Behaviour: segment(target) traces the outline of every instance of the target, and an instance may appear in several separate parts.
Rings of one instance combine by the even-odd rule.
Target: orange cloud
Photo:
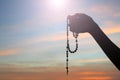
[[[4,56],[8,55],[15,54],[18,52],[18,49],[8,49],[4,50],[0,50],[0,56]]]
[[[20,70],[15,71],[12,71],[13,70],[14,70],[14,67],[11,71],[8,71],[4,72],[3,69],[1,73],[0,71],[0,80],[66,80],[67,75],[66,77],[65,67],[61,66],[63,67],[59,66],[60,67],[55,66],[57,67],[37,67],[37,71],[35,70],[34,72],[34,68],[32,71],[26,71],[26,69],[33,69],[29,67],[24,68],[24,72],[23,69],[21,72],[21,70],[21,68],[18,68],[19,69],[20,69]],[[110,71],[105,71],[101,69],[97,70],[94,69],[90,71],[90,70],[87,69],[88,66],[84,66],[83,68],[82,66],[82,70],[80,67],[72,67],[69,69],[69,74],[68,76],[69,80],[119,80],[119,74],[118,76],[119,72],[118,71],[108,70]],[[74,69],[75,68],[75,70],[70,70],[73,69]],[[16,67],[15,69],[18,69]]]
[[[87,71],[86,72],[82,72],[79,74],[86,75],[93,75],[101,74],[105,74],[105,72],[95,72],[97,71],[93,72]],[[97,73],[98,74],[96,74],[96,73]]]
[[[103,27],[104,27],[103,30],[106,34],[109,34],[116,33],[120,32],[120,24],[116,23],[112,21],[106,21]]]
[[[84,77],[80,78],[80,80],[112,80],[112,78],[110,77]]]
[[[104,28],[105,33],[110,34],[120,32],[120,26],[116,26],[113,28],[110,27]]]

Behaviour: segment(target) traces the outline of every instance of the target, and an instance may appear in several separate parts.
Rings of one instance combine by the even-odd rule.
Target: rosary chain
[[[74,36],[76,40],[75,39],[76,45],[75,51],[74,49],[73,52],[70,48],[69,42],[69,38],[68,25],[68,17],[67,20],[67,40],[66,53],[66,73],[68,76],[69,69],[68,65],[69,67],[68,63],[69,59],[68,60],[69,55],[69,51],[71,53],[75,53],[78,49],[78,43],[77,36],[78,38],[78,33],[73,33],[73,37]]]
[[[70,53],[75,53],[78,49],[78,42],[77,37],[75,41],[76,41],[76,46],[75,50],[72,51],[70,48],[69,41],[68,39],[67,45],[67,49],[68,49]]]

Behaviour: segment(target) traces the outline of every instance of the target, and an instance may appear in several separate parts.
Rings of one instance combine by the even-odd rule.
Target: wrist
[[[90,30],[89,33],[93,36],[98,34],[98,36],[100,32],[101,34],[102,30],[98,27],[100,26],[96,26]]]

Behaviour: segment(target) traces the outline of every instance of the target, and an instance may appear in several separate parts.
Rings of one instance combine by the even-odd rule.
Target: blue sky
[[[25,71],[31,71],[29,68],[34,67],[65,67],[65,61],[66,33],[66,18],[68,14],[72,15],[76,13],[84,13],[92,17],[94,20],[110,39],[119,47],[120,47],[120,10],[119,6],[120,2],[119,0],[71,0],[65,0],[63,5],[59,6],[54,4],[52,0],[0,0],[0,62],[1,68],[0,66],[0,71],[4,71],[8,70],[7,72],[11,71],[11,67],[14,73],[18,67],[18,70],[16,71],[20,71],[19,67],[24,67],[26,69],[27,66],[28,70]],[[117,70],[114,66],[105,55],[98,45],[92,37],[92,36],[87,33],[83,33],[79,34],[79,49],[77,53],[75,54],[70,55],[70,66],[73,66],[73,68],[77,66],[88,68],[85,70],[93,70],[94,67],[98,67],[105,70],[113,72],[112,71],[112,70],[118,74]],[[71,44],[72,48],[74,48],[74,40],[71,36],[70,38],[72,43]],[[4,70],[3,67],[7,67]],[[41,69],[37,71],[41,71],[43,71]],[[34,68],[33,69],[33,71],[36,71]],[[90,67],[86,66],[90,65]]]

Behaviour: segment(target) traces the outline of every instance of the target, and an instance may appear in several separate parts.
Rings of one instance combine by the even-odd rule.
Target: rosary
[[[69,59],[68,60],[69,53],[75,53],[78,49],[78,43],[77,36],[78,38],[78,33],[73,32],[73,36],[75,39],[76,44],[76,48],[73,50],[70,49],[69,40],[69,33],[68,29],[69,25],[69,15],[67,18],[67,26],[66,31],[67,29],[66,33],[67,31],[66,35],[67,33],[67,39],[66,52],[66,73],[68,76],[69,69],[68,65],[69,67],[68,63]]]

